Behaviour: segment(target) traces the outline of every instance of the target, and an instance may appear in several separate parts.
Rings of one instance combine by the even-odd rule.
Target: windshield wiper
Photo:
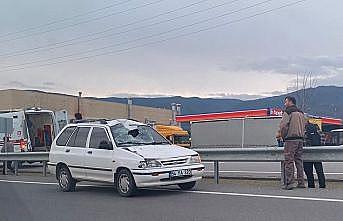
[[[159,141],[161,142],[156,142],[144,143],[141,144],[145,145],[156,145],[167,144],[171,144],[169,142],[165,141]]]
[[[117,143],[118,146],[127,145],[131,145],[129,144],[136,145],[145,145],[145,143],[133,142],[129,141],[131,142],[123,142]]]

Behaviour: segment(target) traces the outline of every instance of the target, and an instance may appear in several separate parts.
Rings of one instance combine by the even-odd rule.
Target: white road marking
[[[14,183],[25,184],[29,184],[46,185],[55,185],[57,186],[58,185],[57,181],[56,183],[43,182],[29,181],[12,180],[0,180],[0,182],[9,183]],[[78,185],[76,186],[89,187],[106,187],[106,185],[90,185],[80,184],[82,185]]]
[[[238,171],[232,170],[234,171],[228,170],[220,170],[220,173],[244,173],[259,174],[279,174],[282,172],[276,172],[260,171],[242,171],[236,170]],[[210,173],[214,173],[214,171],[204,171]]]
[[[57,183],[40,182],[31,181],[27,181],[13,180],[12,180],[0,180],[0,182],[9,183],[14,183],[27,184],[31,184],[46,185],[57,185]]]
[[[282,172],[278,171],[279,172],[273,171],[247,171],[231,170],[233,171],[229,170],[220,170],[220,173],[241,173],[258,174],[279,174]],[[325,172],[325,175],[343,175],[343,173],[339,172]],[[214,171],[206,171],[204,172],[210,173],[214,173]]]
[[[331,202],[336,202],[343,203],[343,199],[322,198],[303,197],[293,196],[275,195],[255,194],[239,193],[225,192],[221,192],[201,191],[180,191],[182,192],[191,193],[202,194],[217,195],[236,196],[245,197],[264,198],[284,199],[296,200],[311,201]],[[163,189],[163,190],[176,192],[180,192],[179,190]]]
[[[330,202],[343,203],[343,199],[323,198],[304,197],[294,196],[277,195],[257,194],[243,193],[225,192],[203,191],[196,191],[198,190],[191,191],[187,191],[168,189],[159,189],[143,188],[145,189],[157,191],[160,190],[164,191],[177,192],[182,192],[196,194],[218,195],[229,196],[247,197],[262,198],[286,199],[293,200],[311,201]],[[0,182],[9,183],[31,184],[44,185],[57,185],[57,183],[41,182],[24,181],[16,180],[0,180]],[[91,186],[95,187],[100,185],[78,185],[81,186]],[[101,186],[104,187],[106,186]]]

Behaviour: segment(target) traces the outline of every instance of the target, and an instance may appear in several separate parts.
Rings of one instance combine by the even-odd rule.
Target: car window
[[[68,142],[68,146],[73,147],[86,147],[86,144],[88,135],[90,128],[91,127],[80,127],[75,131],[71,137]]]
[[[111,149],[111,146],[113,149],[111,142],[108,137],[106,132],[104,128],[99,128],[95,127],[92,131],[89,146],[89,148],[104,149]]]
[[[57,145],[60,146],[65,146],[69,139],[76,127],[69,127],[65,129],[58,138],[56,142]]]

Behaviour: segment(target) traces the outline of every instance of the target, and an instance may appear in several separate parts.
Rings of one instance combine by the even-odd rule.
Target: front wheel
[[[191,182],[178,184],[179,187],[183,190],[189,190],[193,189],[196,183],[196,181],[193,181]]]
[[[75,191],[76,187],[76,180],[72,177],[70,172],[68,168],[64,166],[58,170],[58,182],[60,189],[64,192],[71,192]]]
[[[120,170],[116,176],[116,188],[118,192],[121,196],[128,197],[132,196],[136,193],[137,189],[134,179],[132,175],[129,170],[125,169],[121,170]]]

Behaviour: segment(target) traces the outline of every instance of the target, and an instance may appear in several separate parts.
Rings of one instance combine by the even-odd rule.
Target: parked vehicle
[[[176,126],[164,125],[155,125],[155,129],[162,135],[174,144],[179,146],[186,147],[190,147],[190,138],[189,133],[181,128]]]
[[[333,130],[330,132],[331,138],[331,145],[336,145],[334,146],[343,145],[343,129],[335,129],[337,130]]]
[[[199,156],[195,151],[185,148],[173,145],[150,126],[135,121],[120,119],[118,120],[76,123],[70,124],[66,126],[53,142],[51,148],[48,167],[52,174],[56,174],[59,186],[62,191],[74,191],[77,182],[85,180],[107,182],[114,183],[120,196],[132,196],[138,188],[165,185],[172,185],[177,184],[180,188],[185,190],[192,189],[195,185],[202,177],[204,169]]]
[[[236,118],[221,120],[214,120],[191,122],[192,148],[215,148],[230,147],[234,148],[249,147],[256,147],[277,146],[276,133],[279,127],[281,117],[277,116],[271,117],[256,117]]]
[[[30,109],[22,110],[21,109],[5,111],[0,111],[0,117],[11,118],[13,119],[13,130],[12,134],[9,134],[10,138],[10,141],[14,143],[15,152],[21,152],[30,151],[34,152],[39,151],[49,151],[51,143],[55,137],[66,124],[68,120],[67,113],[65,110],[54,112],[50,110],[46,110],[38,108],[34,108]],[[6,135],[4,133],[0,133],[0,138],[2,138]]]

